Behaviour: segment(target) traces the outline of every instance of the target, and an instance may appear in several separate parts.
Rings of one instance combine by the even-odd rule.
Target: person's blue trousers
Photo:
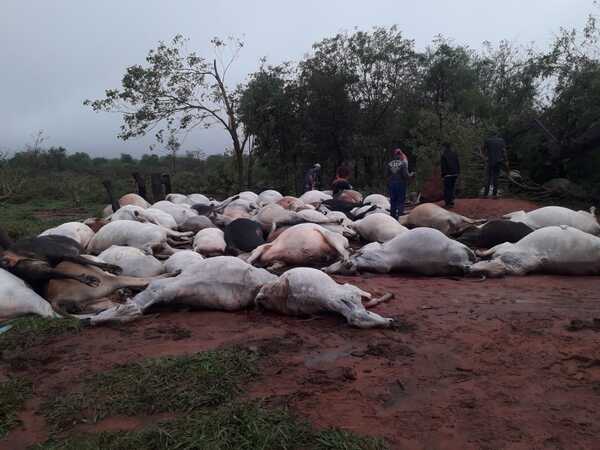
[[[406,194],[406,184],[403,182],[389,182],[389,189],[391,208],[390,214],[397,220],[399,216],[404,214],[404,210]]]

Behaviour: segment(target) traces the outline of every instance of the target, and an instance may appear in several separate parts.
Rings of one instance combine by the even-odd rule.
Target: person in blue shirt
[[[393,151],[393,158],[387,165],[388,186],[390,198],[391,209],[390,213],[393,218],[398,219],[399,216],[404,214],[404,210],[407,186],[410,179],[414,174],[408,172],[408,160],[403,151],[399,147]]]

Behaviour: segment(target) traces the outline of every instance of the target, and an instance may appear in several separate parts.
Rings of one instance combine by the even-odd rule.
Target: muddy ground
[[[12,373],[32,379],[35,393],[20,416],[25,425],[11,432],[0,444],[1,449],[19,449],[47,438],[47,428],[42,417],[36,414],[41,400],[49,393],[72,388],[86,374],[109,369],[116,364],[150,357],[191,353],[233,344],[260,348],[268,354],[262,366],[261,375],[249,388],[249,396],[267,398],[270,404],[287,406],[319,427],[336,426],[363,434],[384,437],[394,449],[436,450],[465,449],[600,449],[600,332],[592,330],[569,331],[571,320],[600,318],[600,298],[598,277],[533,276],[482,281],[462,279],[367,275],[359,277],[336,277],[341,282],[351,282],[374,293],[393,292],[396,298],[375,309],[381,315],[398,317],[406,326],[399,330],[355,330],[336,317],[292,318],[254,311],[234,313],[208,312],[161,312],[129,325],[88,329],[67,338],[56,338],[27,355],[23,364],[13,364]],[[532,209],[535,205],[522,201],[462,200],[455,210],[477,217],[494,217],[515,209]],[[157,418],[116,418],[89,425],[80,431],[135,429]],[[0,377],[10,369],[5,364],[0,369]]]

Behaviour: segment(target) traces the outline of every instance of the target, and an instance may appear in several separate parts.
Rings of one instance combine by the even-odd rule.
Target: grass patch
[[[0,334],[0,354],[4,351],[22,351],[45,343],[49,338],[57,336],[79,332],[81,328],[80,320],[73,318],[65,318],[61,319],[49,318],[45,318],[37,316],[26,316],[10,321],[12,328],[4,333]]]
[[[256,372],[257,355],[246,350],[233,348],[201,353],[191,356],[151,359],[136,363],[119,366],[109,371],[91,376],[85,380],[80,391],[71,393],[61,393],[45,402],[42,409],[47,421],[54,431],[62,431],[78,423],[87,422],[95,422],[109,416],[118,415],[148,415],[164,412],[187,412],[201,408],[218,406],[229,401],[240,392],[242,383],[249,380]]]
[[[34,200],[26,203],[0,203],[0,208],[3,212],[0,216],[0,225],[8,234],[13,239],[17,239],[36,236],[43,231],[69,221],[78,221],[94,215],[103,207],[99,204],[84,205],[81,209],[86,213],[74,213],[71,215],[60,215],[54,216],[50,214],[46,217],[40,216],[40,212],[74,208],[71,202],[60,200]]]
[[[154,450],[179,449],[191,450],[195,449],[210,450],[230,449],[243,450],[254,450],[258,449],[273,450],[311,449],[320,450],[332,449],[353,450],[379,450],[388,448],[383,440],[358,436],[338,429],[316,430],[303,421],[296,418],[285,410],[268,410],[258,403],[233,403],[216,408],[197,411],[188,416],[140,431],[91,434],[45,443],[34,448],[38,450],[95,450],[100,449],[125,450],[150,449]]]
[[[17,412],[22,408],[25,401],[31,396],[32,390],[32,386],[29,381],[17,378],[10,378],[9,380],[0,384],[0,440],[15,426],[20,423],[17,417]]]

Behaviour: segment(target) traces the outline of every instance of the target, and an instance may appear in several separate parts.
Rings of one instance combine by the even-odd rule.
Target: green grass
[[[86,378],[76,392],[58,393],[43,404],[41,409],[52,432],[50,440],[33,448],[39,450],[93,450],[108,449],[115,450],[162,449],[250,450],[307,449],[378,450],[387,448],[384,441],[355,435],[338,429],[317,430],[284,409],[270,409],[260,402],[240,400],[244,385],[258,377],[257,362],[261,354],[235,347],[210,351],[189,356],[151,359],[116,367],[111,370]],[[72,427],[80,422],[92,423],[113,415],[146,416],[166,412],[175,413],[175,418],[139,430],[82,434],[69,434]]]
[[[109,416],[118,415],[148,415],[164,412],[187,412],[200,408],[217,406],[226,403],[239,393],[242,383],[249,380],[256,372],[257,355],[244,349],[234,349],[217,350],[184,357],[150,359],[117,367],[107,372],[96,374],[86,379],[78,392],[66,393],[62,392],[47,400],[42,406],[42,410],[52,430],[61,431],[83,422],[95,422]]]
[[[139,431],[103,433],[84,435],[48,442],[33,448],[40,450],[97,450],[104,449],[119,450],[158,449],[205,450],[255,450],[259,449],[270,450],[314,449],[319,450],[335,449],[348,450],[378,450],[387,448],[385,442],[379,439],[361,437],[338,429],[316,430],[305,422],[298,419],[285,410],[270,410],[255,402],[235,402],[217,408],[200,410],[181,418]]]
[[[36,213],[45,210],[58,210],[68,208],[73,208],[72,202],[64,200],[36,200],[25,203],[0,203],[0,225],[8,234],[13,239],[36,236],[43,231],[69,221],[76,221],[97,215],[104,205],[98,204],[87,204],[81,207],[86,213],[76,213],[72,215],[57,217],[36,217]]]
[[[49,338],[79,332],[81,328],[80,321],[74,318],[54,319],[35,316],[24,316],[9,322],[12,328],[0,335],[0,354],[5,351],[22,351],[45,343]]]
[[[17,412],[21,409],[25,401],[31,396],[32,389],[30,381],[17,378],[11,378],[0,384],[0,440],[8,433],[8,431],[19,423],[17,416]]]

